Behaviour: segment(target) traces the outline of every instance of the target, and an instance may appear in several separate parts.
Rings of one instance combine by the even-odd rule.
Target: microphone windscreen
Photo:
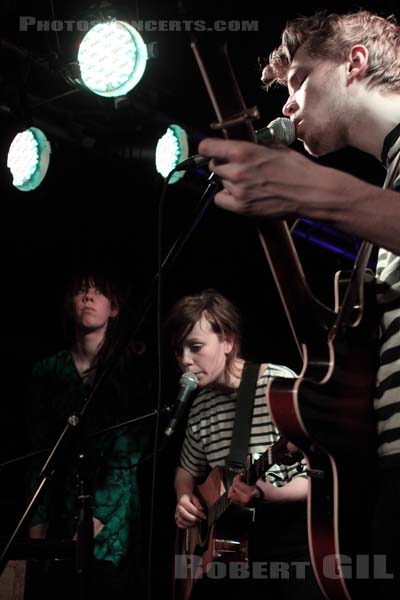
[[[291,145],[295,141],[296,137],[296,131],[294,123],[288,118],[281,117],[275,119],[269,123],[268,127],[273,131],[274,138],[274,142],[285,145]]]

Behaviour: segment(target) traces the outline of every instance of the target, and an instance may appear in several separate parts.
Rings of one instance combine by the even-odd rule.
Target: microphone
[[[296,130],[294,124],[290,119],[282,117],[273,120],[265,127],[255,132],[256,134],[257,142],[263,145],[274,144],[281,144],[289,146],[296,140]],[[185,170],[192,167],[202,167],[207,165],[211,159],[200,155],[195,155],[183,161],[175,167],[174,171],[178,171]]]
[[[273,120],[265,127],[256,131],[256,135],[258,143],[265,144],[281,144],[289,146],[296,140],[296,129],[294,123],[288,118],[281,117]]]
[[[186,408],[186,405],[191,394],[198,386],[198,382],[197,378],[194,374],[187,372],[182,375],[179,381],[179,390],[177,400],[174,407],[173,415],[164,433],[164,439],[166,440],[170,438],[173,434],[179,421],[183,414]]]

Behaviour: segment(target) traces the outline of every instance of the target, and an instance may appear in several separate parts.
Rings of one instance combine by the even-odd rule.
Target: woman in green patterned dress
[[[29,534],[31,538],[44,538],[62,540],[76,540],[79,509],[78,470],[78,455],[84,451],[93,508],[94,559],[89,597],[109,592],[115,598],[125,598],[130,588],[137,590],[143,583],[143,559],[137,467],[148,437],[147,426],[139,422],[92,436],[94,432],[117,424],[142,414],[148,403],[143,376],[143,348],[133,343],[128,346],[112,372],[93,397],[80,428],[80,434],[58,462],[55,474],[39,498],[31,518]],[[121,308],[121,293],[110,280],[90,275],[77,276],[68,287],[65,299],[66,330],[71,343],[68,350],[62,350],[35,365],[29,401],[29,426],[33,448],[52,447],[71,416],[79,413],[115,339],[115,331]],[[32,494],[39,482],[42,460],[34,463],[30,477],[30,487]],[[74,576],[61,585],[57,574],[58,595],[77,584]]]

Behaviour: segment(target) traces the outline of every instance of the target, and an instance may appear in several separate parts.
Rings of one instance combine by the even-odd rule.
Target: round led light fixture
[[[100,96],[109,97],[123,96],[137,85],[144,73],[148,56],[147,48],[140,34],[130,24],[117,20],[96,24],[84,37],[80,45],[78,55],[78,61],[80,68],[82,81],[89,89]]]
[[[45,135],[41,130],[35,127],[30,128],[17,134],[13,140],[10,146],[7,159],[7,166],[10,170],[13,178],[13,185],[18,189],[22,191],[30,191],[36,189],[43,180],[46,174],[49,164],[51,149],[50,144]]]
[[[158,140],[155,159],[156,163],[156,170],[165,178],[176,166],[180,162],[188,158],[189,148],[187,134],[183,128],[175,124],[170,124],[163,136]],[[178,171],[171,176],[168,183],[172,184],[178,181],[184,175],[184,171]]]

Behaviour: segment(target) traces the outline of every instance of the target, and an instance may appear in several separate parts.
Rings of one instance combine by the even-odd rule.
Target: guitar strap
[[[229,488],[235,475],[246,468],[246,456],[247,458],[255,397],[260,364],[245,362],[240,383],[238,390],[234,424],[230,448],[230,453],[225,464],[225,476],[227,488]]]

